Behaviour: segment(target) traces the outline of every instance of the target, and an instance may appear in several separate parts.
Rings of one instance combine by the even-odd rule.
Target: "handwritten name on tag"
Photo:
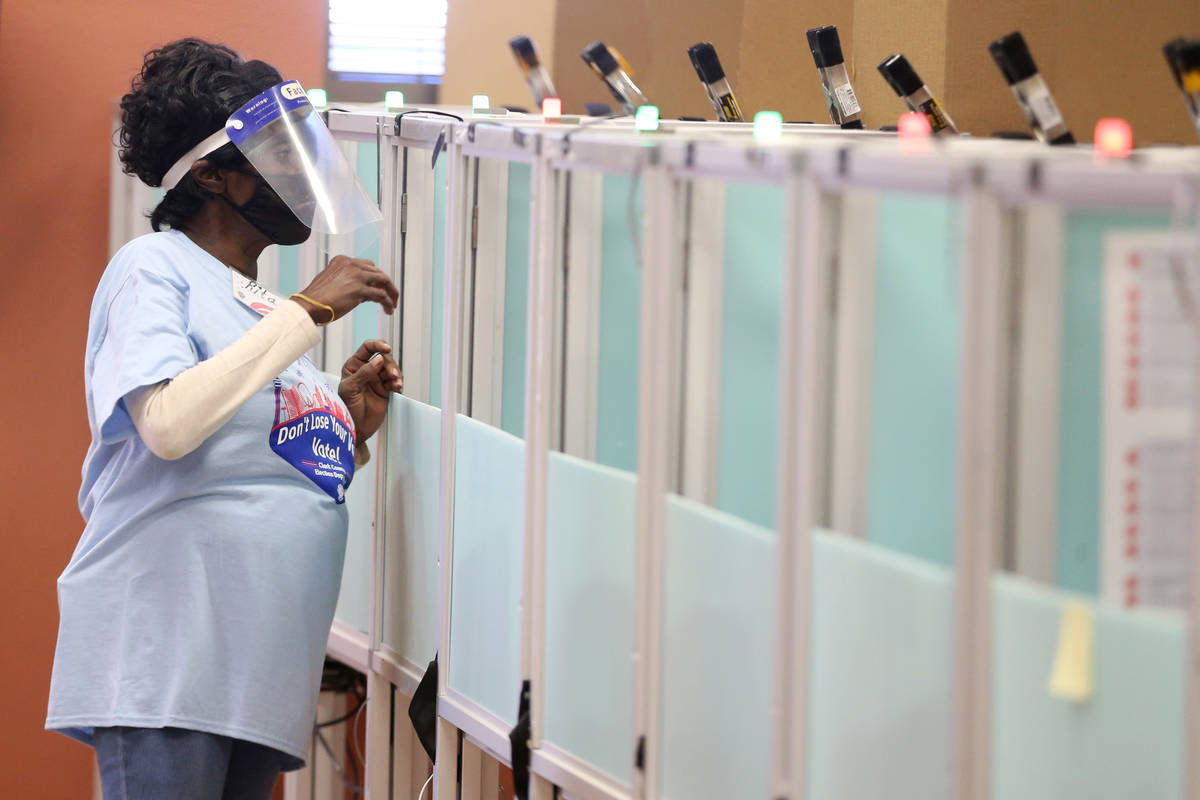
[[[260,314],[265,316],[277,307],[281,301],[279,297],[254,280],[234,270],[231,270],[233,296],[240,302]]]

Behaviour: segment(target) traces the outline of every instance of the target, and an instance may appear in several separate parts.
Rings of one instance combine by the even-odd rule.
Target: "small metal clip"
[[[433,150],[431,167],[436,168],[436,164],[439,157],[445,147],[446,133],[444,128],[434,143]]]
[[[982,164],[972,164],[970,171],[970,182],[972,187],[976,189],[982,189],[987,184],[987,172],[986,167]]]
[[[1029,164],[1028,177],[1028,187],[1031,194],[1040,194],[1044,185],[1044,170],[1043,163],[1039,160],[1034,160]]]

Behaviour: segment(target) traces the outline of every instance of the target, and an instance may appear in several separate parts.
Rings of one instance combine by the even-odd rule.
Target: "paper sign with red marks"
[[[1100,508],[1103,529],[1102,592],[1109,601],[1130,607],[1144,605],[1179,607],[1187,602],[1191,542],[1194,534],[1194,478],[1197,356],[1196,333],[1190,320],[1191,308],[1200,308],[1200,278],[1193,239],[1167,233],[1111,233],[1106,240],[1103,379],[1103,431]]]

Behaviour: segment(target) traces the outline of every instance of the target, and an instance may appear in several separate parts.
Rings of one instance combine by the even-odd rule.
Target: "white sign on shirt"
[[[232,288],[233,296],[240,302],[255,311],[264,316],[277,307],[281,301],[279,297],[254,280],[231,268]]]

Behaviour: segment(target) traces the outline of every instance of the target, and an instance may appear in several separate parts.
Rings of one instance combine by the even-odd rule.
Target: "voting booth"
[[[388,339],[406,380],[348,493],[351,535],[329,653],[368,676],[365,794],[372,798],[416,796],[431,769],[406,713],[429,662],[437,661],[435,798],[494,797],[499,766],[529,765],[531,797],[613,798],[1015,798],[1199,796],[1196,589],[1197,324],[1200,312],[1200,162],[1194,148],[1136,152],[1131,159],[1100,160],[1089,149],[963,138],[900,146],[891,136],[805,124],[759,139],[749,124],[669,123],[641,132],[626,120],[579,120],[363,106],[327,113],[329,126],[385,216],[379,231],[264,252],[259,281],[282,296],[299,290],[338,252],[374,259],[402,291],[395,316],[368,305],[328,327],[314,358],[332,378],[364,338]],[[113,247],[142,232],[157,196],[114,173]]]

